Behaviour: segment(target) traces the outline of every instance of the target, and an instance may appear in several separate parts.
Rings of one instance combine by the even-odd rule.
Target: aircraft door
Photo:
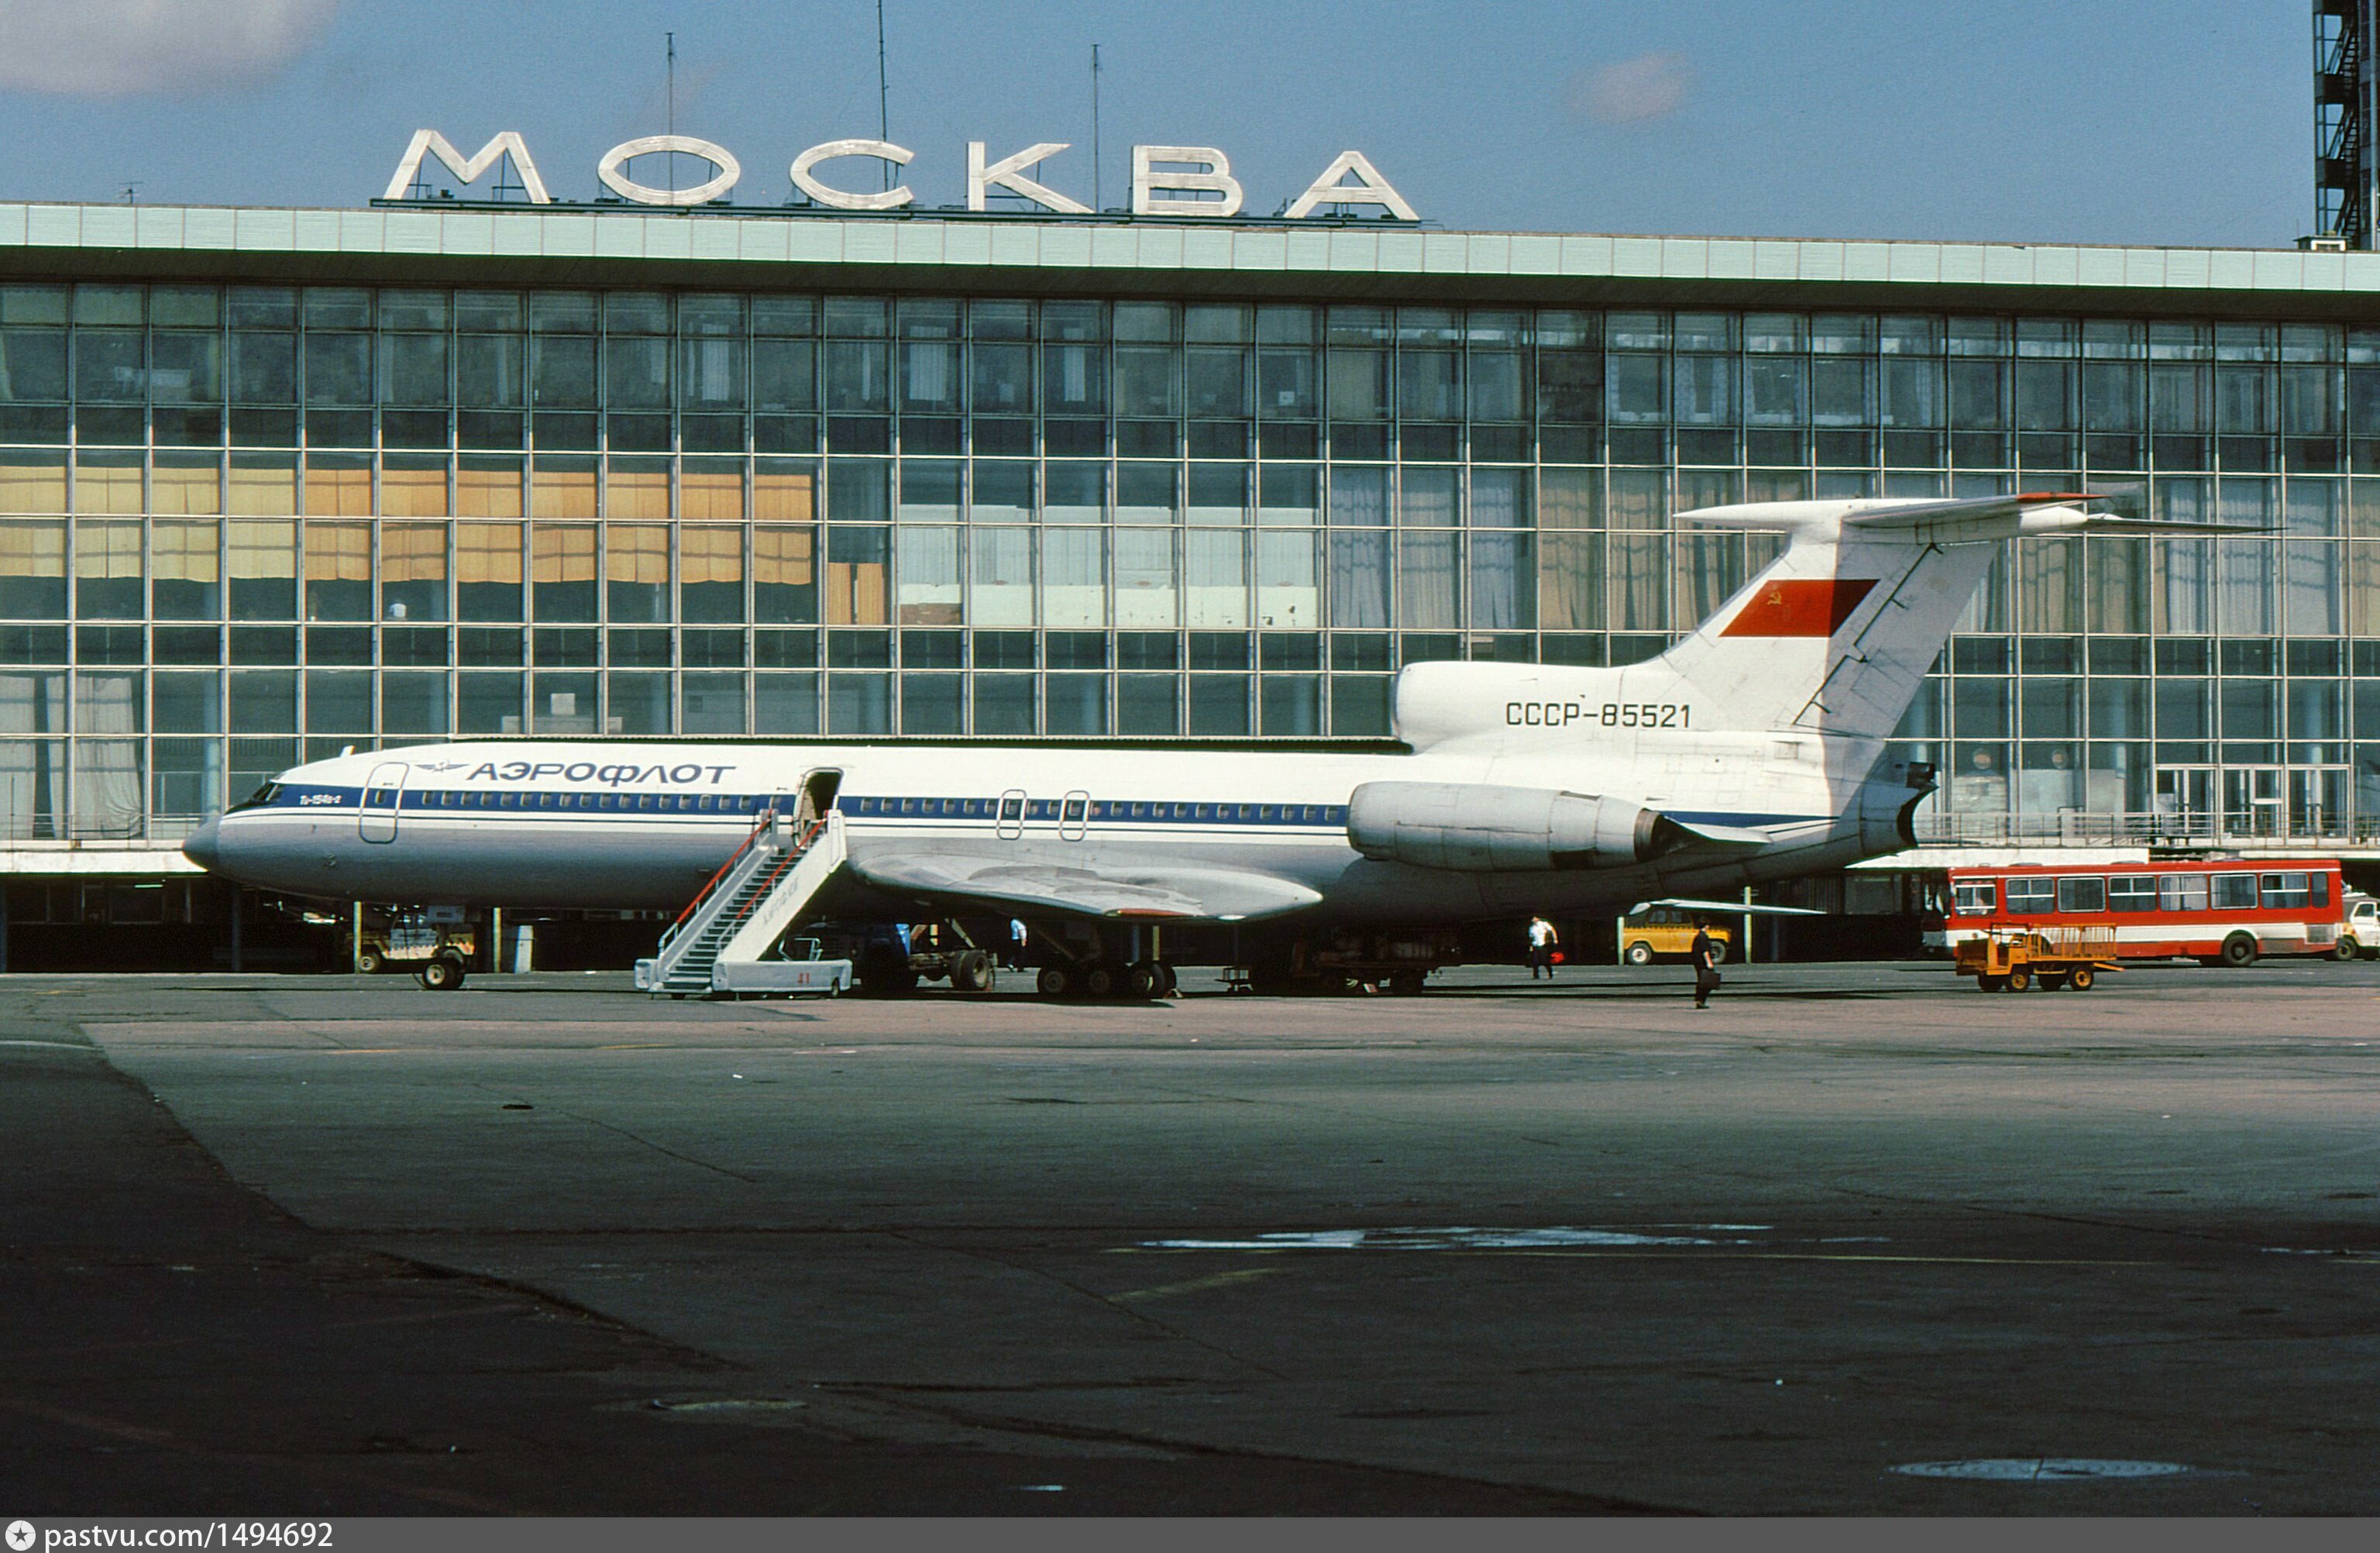
[[[804,834],[834,808],[843,772],[835,768],[822,768],[805,773],[797,799],[788,805],[783,794],[772,800],[782,813],[789,813],[795,834]]]
[[[1063,840],[1075,841],[1083,839],[1087,832],[1089,801],[1087,792],[1078,789],[1064,794],[1059,808],[1059,834]]]
[[[996,813],[996,835],[1000,839],[1012,840],[1022,838],[1027,807],[1026,798],[1023,789],[1010,789],[1001,794]]]
[[[395,838],[401,794],[408,766],[403,762],[385,762],[373,767],[366,779],[358,822],[359,839],[372,843],[388,843]]]

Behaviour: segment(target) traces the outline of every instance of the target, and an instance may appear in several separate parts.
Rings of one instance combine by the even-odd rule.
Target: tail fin
[[[1565,728],[1576,713],[1559,699],[1609,696],[1629,703],[1691,703],[1694,729],[1750,731],[1796,728],[1854,739],[1886,739],[1897,726],[1994,557],[1994,542],[2022,535],[2066,533],[2241,533],[2233,526],[2145,521],[2085,512],[2091,495],[2047,493],[1959,499],[1865,499],[1746,504],[1682,512],[1680,521],[1790,533],[1787,549],[1684,640],[1653,660],[1617,670],[1512,666],[1512,685],[1488,684],[1486,665],[1430,665],[1408,670],[1398,690],[1399,731],[1416,746],[1458,737]],[[1539,700],[1506,700],[1501,691]]]
[[[1787,502],[1716,507],[1679,514],[1681,521],[1791,532],[1784,553],[1660,661],[1710,707],[1715,724],[1747,728],[1791,727],[1855,738],[1885,738],[1897,726],[1995,556],[1994,542],[2022,535],[2090,532],[2239,532],[2225,526],[2145,521],[2087,512],[2088,494],[2039,493],[1961,499]]]

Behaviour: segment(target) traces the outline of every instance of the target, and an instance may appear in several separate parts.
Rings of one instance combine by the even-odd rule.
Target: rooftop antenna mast
[[[889,141],[889,92],[886,58],[884,10],[883,0],[877,0],[876,12],[879,50],[880,98],[880,141]],[[889,191],[893,186],[893,165],[887,161],[881,165],[884,189]]]
[[[665,134],[674,137],[674,31],[665,31]],[[666,153],[670,190],[675,191],[676,153],[673,151]]]
[[[1099,44],[1095,42],[1091,46],[1091,102],[1093,124],[1094,197],[1093,207],[1095,212],[1103,208],[1100,192],[1100,123],[1099,81],[1100,71]]]

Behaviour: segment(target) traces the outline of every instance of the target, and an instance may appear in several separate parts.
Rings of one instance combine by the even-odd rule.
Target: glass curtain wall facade
[[[1773,555],[1774,540],[1680,529],[1675,511],[1739,500],[2091,488],[2142,514],[2239,524],[2236,538],[2035,540],[2010,545],[1900,731],[1947,773],[1936,829],[1982,838],[2125,813],[2306,837],[2380,828],[2380,329],[2040,316],[1584,310],[815,294],[104,284],[0,286],[0,813],[11,838],[172,838],[298,759],[460,735],[1365,739],[1387,736],[1394,669],[1431,658],[1622,664],[1658,653]]]

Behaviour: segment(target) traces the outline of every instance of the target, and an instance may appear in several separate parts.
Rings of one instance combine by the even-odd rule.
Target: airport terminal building
[[[301,758],[460,735],[1311,741],[1385,740],[1394,671],[1427,659],[1621,664],[1658,653],[1765,561],[1763,540],[1677,528],[1672,512],[1740,499],[2091,489],[2150,516],[2240,524],[2240,538],[2036,540],[2010,545],[1901,731],[1944,775],[1921,832],[1936,845],[2247,844],[2369,855],[2380,825],[2380,254],[1454,232],[1396,222],[433,202],[342,211],[0,204],[0,867],[17,968],[66,963],[112,939],[178,964],[221,942],[230,901],[176,851],[196,823]]]

